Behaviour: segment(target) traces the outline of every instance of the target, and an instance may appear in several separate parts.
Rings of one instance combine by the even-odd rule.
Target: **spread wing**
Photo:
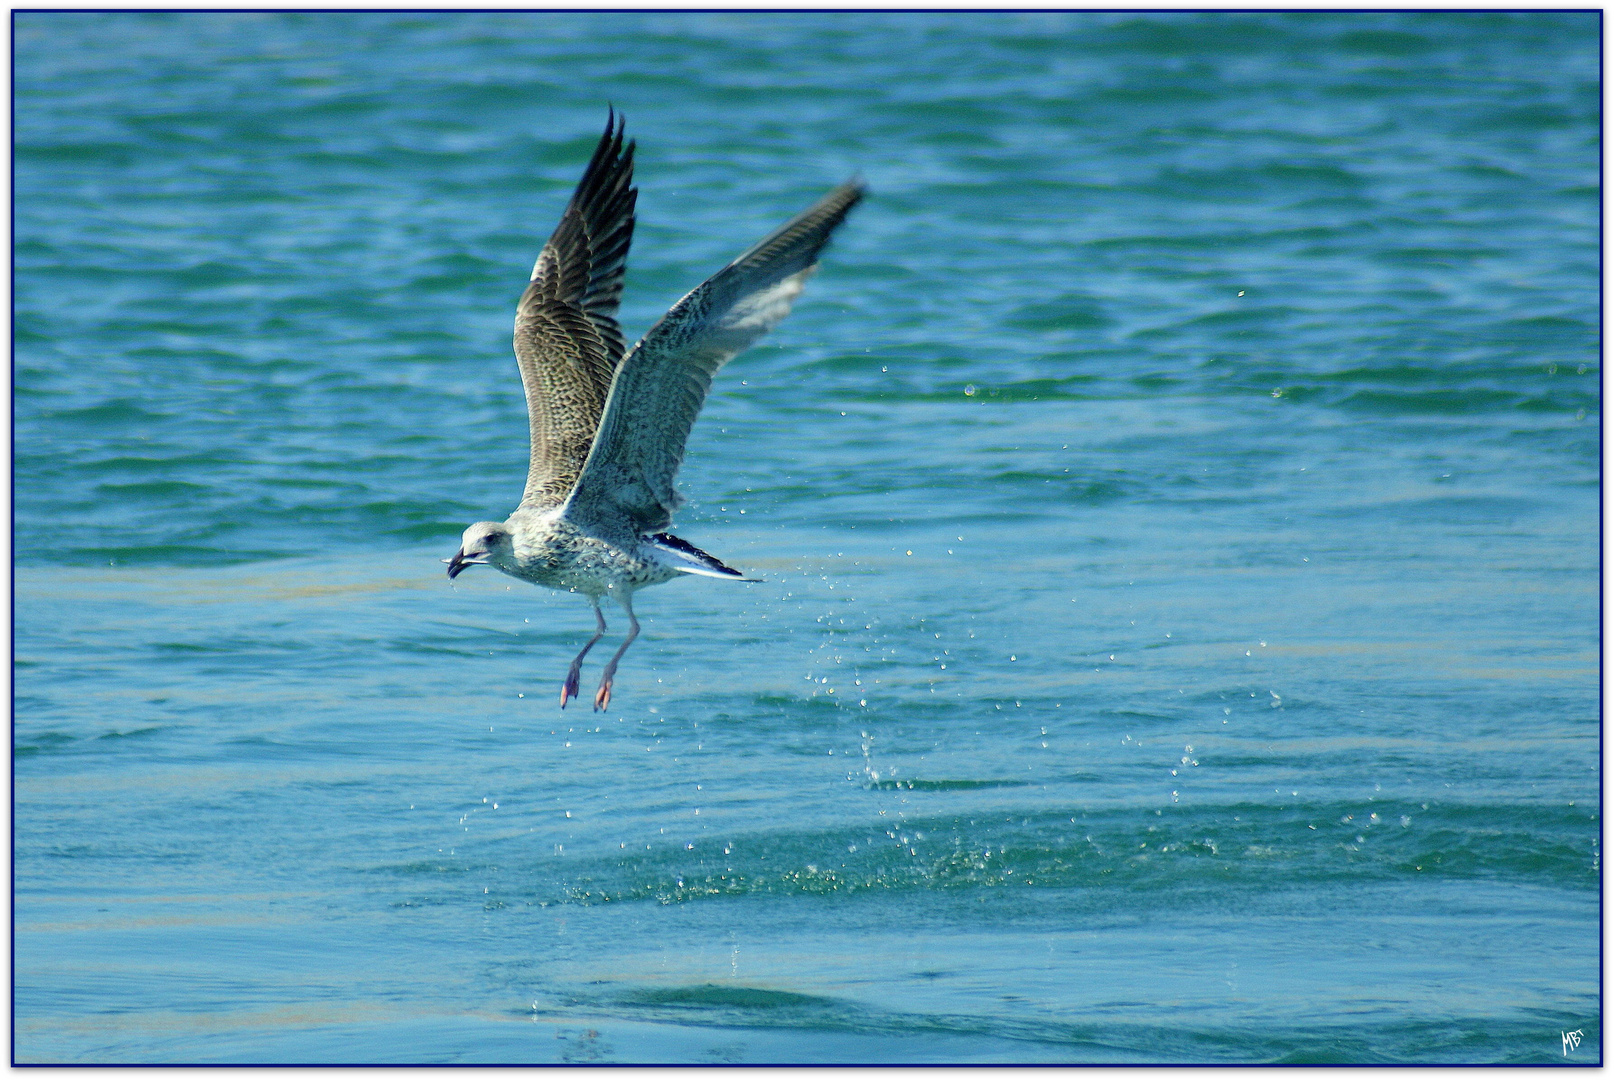
[[[717,370],[785,318],[834,230],[863,196],[863,186],[854,180],[835,189],[813,206],[762,240],[681,300],[638,343],[617,370],[592,449],[566,507],[565,516],[583,526],[610,533],[639,535],[666,528],[679,499],[672,485],[684,454],[687,438]]]
[[[632,185],[634,143],[623,144],[623,124],[613,111],[589,164],[562,217],[535,264],[530,283],[518,303],[513,342],[528,408],[530,439],[529,473],[521,506],[554,506],[564,501],[584,466],[615,370],[624,353],[624,340],[616,318],[632,231],[637,191]]]

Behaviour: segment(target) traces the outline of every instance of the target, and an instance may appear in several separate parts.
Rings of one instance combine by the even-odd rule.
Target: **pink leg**
[[[624,592],[621,604],[630,621],[629,632],[621,645],[605,667],[600,685],[595,698],[595,711],[601,711],[608,707],[611,697],[612,685],[618,662],[638,635],[640,628],[631,606],[631,593]]]
[[[590,598],[596,618],[597,628],[595,633],[573,660],[563,686],[561,697],[561,706],[563,710],[569,700],[578,696],[578,692],[581,666],[587,654],[606,632],[607,626],[597,600]]]

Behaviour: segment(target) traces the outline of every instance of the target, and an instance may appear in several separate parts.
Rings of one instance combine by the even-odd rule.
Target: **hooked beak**
[[[444,560],[447,564],[447,574],[450,580],[454,579],[467,565],[474,565],[478,563],[465,559],[463,548],[450,559]]]

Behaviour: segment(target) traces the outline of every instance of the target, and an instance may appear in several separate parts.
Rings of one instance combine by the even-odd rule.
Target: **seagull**
[[[638,193],[632,185],[634,142],[623,143],[624,121],[613,110],[581,181],[538,259],[516,310],[514,346],[527,403],[530,443],[529,469],[522,501],[505,522],[481,521],[466,528],[459,551],[446,561],[451,581],[469,565],[486,565],[527,582],[581,594],[590,601],[597,630],[573,660],[561,690],[561,707],[578,694],[582,662],[607,629],[600,600],[610,596],[630,621],[625,639],[605,666],[594,700],[595,711],[608,708],[618,663],[641,630],[631,605],[634,591],[687,575],[751,581],[715,557],[666,531],[682,498],[672,487],[689,434],[717,370],[780,322],[802,290],[830,236],[864,195],[858,179],[846,182],[740,255],[676,303],[630,351],[616,320]]]

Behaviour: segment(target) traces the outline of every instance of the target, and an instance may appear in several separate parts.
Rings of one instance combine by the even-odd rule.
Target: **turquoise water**
[[[1599,1062],[1599,17],[1595,14],[498,14],[22,14],[15,16],[15,1058],[43,1062]],[[525,477],[525,417],[508,335],[517,294],[603,124],[610,101],[639,141],[640,216],[622,318],[630,337],[748,243],[855,171],[871,186],[790,320],[722,373],[691,440],[678,533],[764,582],[680,581],[639,595],[644,634],[625,659],[610,712],[556,708],[560,679],[591,625],[586,604],[483,571],[443,576],[464,524],[510,511]]]

